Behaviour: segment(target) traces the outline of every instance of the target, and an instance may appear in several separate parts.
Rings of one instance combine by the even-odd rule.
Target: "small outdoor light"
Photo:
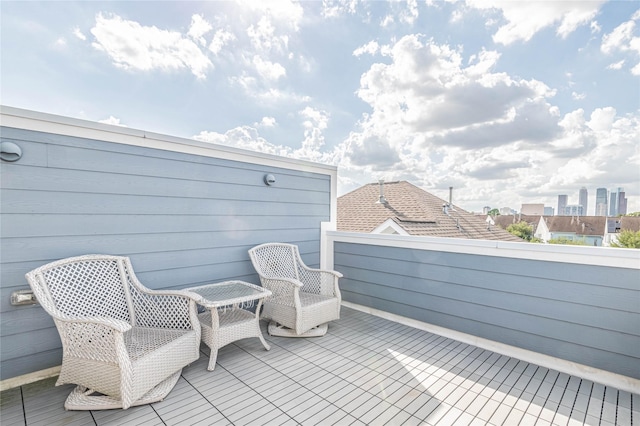
[[[10,162],[14,162],[20,159],[22,155],[21,148],[16,144],[12,142],[0,142],[0,159],[4,161]]]
[[[275,184],[276,180],[274,175],[270,174],[266,174],[264,177],[264,183],[268,186]]]

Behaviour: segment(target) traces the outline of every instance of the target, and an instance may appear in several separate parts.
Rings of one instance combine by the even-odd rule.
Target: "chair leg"
[[[94,410],[123,409],[122,401],[109,396],[100,394],[96,395],[91,395],[95,392],[82,386],[76,386],[66,400],[64,406],[66,410]],[[152,389],[139,399],[133,402],[130,406],[135,406],[153,403],[161,401],[167,396],[174,387],[180,377],[182,370],[179,370]]]

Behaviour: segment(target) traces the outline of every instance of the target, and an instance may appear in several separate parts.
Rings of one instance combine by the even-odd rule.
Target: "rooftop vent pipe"
[[[386,204],[387,202],[387,201],[384,196],[384,188],[383,190],[384,181],[385,180],[381,179],[379,181],[379,188],[380,192],[379,199],[377,202],[379,204]]]
[[[452,204],[452,200],[453,188],[451,185],[449,188],[449,206],[453,205]]]

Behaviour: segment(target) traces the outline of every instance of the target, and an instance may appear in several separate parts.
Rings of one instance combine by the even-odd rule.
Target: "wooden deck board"
[[[341,319],[330,324],[328,335],[319,338],[293,339],[267,336],[265,323],[260,324],[272,350],[266,351],[257,339],[245,339],[221,348],[215,371],[206,371],[209,350],[203,345],[200,359],[184,369],[176,386],[163,402],[123,410],[87,411],[64,411],[63,404],[73,385],[54,387],[55,377],[3,392],[0,396],[0,420],[3,426],[26,425],[247,425],[259,424],[288,425],[434,425],[439,424],[474,425],[498,424],[545,425],[577,425],[592,424],[628,426],[638,422],[640,415],[640,396],[505,356],[344,307]]]

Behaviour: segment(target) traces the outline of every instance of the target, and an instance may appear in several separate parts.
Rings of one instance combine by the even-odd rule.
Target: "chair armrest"
[[[261,283],[263,287],[271,291],[272,295],[266,298],[265,301],[290,306],[300,306],[299,295],[299,290],[303,287],[303,283],[297,280],[289,278],[281,277],[266,278],[262,276],[260,276]]]
[[[135,325],[143,327],[156,328],[181,329],[194,329],[199,327],[199,323],[197,319],[197,311],[196,300],[192,293],[182,290],[152,290],[144,288],[139,288],[140,292],[134,297]]]
[[[54,317],[61,339],[65,356],[96,361],[103,361],[120,365],[126,352],[124,340],[124,333],[133,327],[125,321],[117,319],[100,317],[79,317],[57,316]]]
[[[301,291],[315,294],[319,294],[327,296],[332,296],[340,298],[340,294],[338,286],[338,279],[344,275],[336,271],[310,268],[305,267],[300,270],[301,274],[301,279],[304,283],[304,287]]]
[[[337,278],[342,278],[343,276],[343,274],[337,271],[331,270],[320,269],[314,268],[305,267],[306,270],[311,272],[328,273],[333,275]]]

